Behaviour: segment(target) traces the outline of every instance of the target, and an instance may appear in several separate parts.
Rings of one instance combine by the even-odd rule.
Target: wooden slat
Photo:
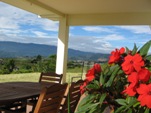
[[[46,77],[42,77],[42,80],[40,81],[51,81],[49,82],[54,81],[58,81],[59,83],[60,79],[61,78],[52,78]]]
[[[51,83],[52,82],[61,83],[62,77],[64,75],[60,74],[57,74],[53,72],[48,72],[46,73],[42,72],[39,79],[39,82],[50,82]]]
[[[79,81],[75,82],[77,83],[73,82],[72,81],[70,88],[69,89],[68,96],[66,96],[66,99],[64,103],[60,109],[60,113],[66,113],[71,112],[69,113],[74,113],[75,110],[78,102],[80,98],[81,94],[80,96],[80,85],[82,85],[83,81],[81,80]],[[70,107],[70,111],[67,110],[69,110],[68,107],[68,103]],[[68,99],[69,96],[69,101]]]
[[[34,111],[34,113],[41,113],[45,112],[46,113],[46,112],[51,113],[57,113],[59,110],[61,104],[61,100],[62,100],[66,90],[67,86],[67,84],[56,84],[50,87],[45,87],[42,91],[38,100],[36,107]]]

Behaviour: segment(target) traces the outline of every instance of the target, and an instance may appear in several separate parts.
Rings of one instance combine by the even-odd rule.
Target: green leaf
[[[118,75],[120,75],[124,73],[124,71],[123,70],[119,70],[117,74]]]
[[[148,111],[150,111],[147,107],[144,113],[151,113]]]
[[[127,55],[128,54],[130,50],[126,47],[125,46],[126,50]]]
[[[147,67],[149,68],[147,69],[151,71],[151,67]]]
[[[132,55],[136,54],[138,48],[137,47],[135,43],[134,46],[134,47],[132,51]]]
[[[126,107],[124,106],[122,106],[118,108],[114,113],[124,113],[121,111],[125,110]]]
[[[130,97],[128,103],[127,101],[128,105],[127,105],[125,110],[131,109],[129,108],[134,106],[132,105],[134,105],[139,102],[137,100],[135,97]]]
[[[127,113],[132,113],[132,109],[129,109]]]
[[[78,106],[78,110],[79,109],[83,106],[88,105],[86,104],[90,103],[94,100],[95,96],[96,95],[91,94],[89,94],[85,96],[80,102]]]
[[[100,84],[102,84],[102,86],[105,82],[103,73],[101,73],[100,78],[99,82],[100,80]]]
[[[133,107],[135,107],[141,104],[139,103],[141,102],[138,102],[134,104]]]
[[[105,92],[104,94],[101,95],[100,100],[99,99],[100,105],[101,105],[106,97],[107,96]]]
[[[149,41],[142,46],[142,48],[140,48],[139,52],[141,56],[146,56],[150,48],[151,44],[151,40]]]
[[[86,87],[89,89],[95,89],[96,90],[100,88],[99,82],[96,80],[95,79],[92,83],[87,85]]]
[[[137,103],[137,101],[136,97],[134,97],[128,96],[126,99],[127,103],[129,104],[136,101]]]
[[[98,108],[96,107],[99,105],[99,101],[98,103],[89,103],[84,106],[82,106],[78,109],[76,113],[86,112],[91,110],[92,109]]]
[[[92,109],[88,112],[90,113],[94,113],[96,110],[95,106],[94,108],[90,108]]]
[[[123,106],[127,105],[127,103],[125,99],[117,99],[115,100],[118,104],[123,105],[125,105]]]
[[[103,64],[101,67],[103,68],[101,73],[104,73],[102,74],[107,75],[109,73],[110,69],[111,66],[107,63]]]
[[[117,74],[120,68],[120,66],[119,65],[115,65],[115,66],[111,75],[107,83],[106,82],[106,87],[110,87],[112,85],[113,81]]]
[[[108,107],[110,106],[107,104],[102,104],[101,107],[100,106],[97,113],[105,113],[104,110]]]
[[[93,81],[96,86],[100,88],[100,86],[99,81],[95,80]]]
[[[151,61],[151,55],[146,56],[146,59],[150,61]]]

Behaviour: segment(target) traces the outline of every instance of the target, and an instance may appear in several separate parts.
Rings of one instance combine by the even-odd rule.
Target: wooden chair
[[[16,101],[18,102],[9,103],[9,105],[3,106],[0,107],[0,113],[4,113],[2,112],[7,113],[26,113],[26,101]]]
[[[80,90],[80,86],[83,84],[83,80],[80,80],[76,82],[72,82],[68,92],[67,96],[64,97],[65,99],[64,103],[61,105],[60,109],[60,113],[74,113],[76,108],[81,96]]]
[[[62,78],[63,74],[57,74],[53,72],[43,72],[40,74],[39,83],[47,84],[52,83],[59,83],[60,85]],[[37,103],[38,97],[34,97],[36,98],[32,98],[28,100],[27,105],[29,105],[33,107],[33,109],[34,109],[36,105],[35,104]]]
[[[40,76],[39,81],[41,83],[61,83],[62,78],[63,74],[57,74],[53,72],[48,72],[46,73],[42,72]]]
[[[60,109],[61,102],[64,96],[65,92],[67,88],[67,84],[54,84],[56,85],[51,85],[53,86],[43,88],[43,89],[40,94],[38,101],[34,110],[34,113],[58,113],[59,111],[59,107]]]

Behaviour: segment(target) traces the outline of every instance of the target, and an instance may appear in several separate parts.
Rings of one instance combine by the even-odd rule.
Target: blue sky
[[[116,48],[127,47],[131,49],[133,48],[134,43],[136,43],[138,47],[140,47],[145,43],[150,40],[151,40],[151,30],[149,26],[141,25],[143,26],[74,26],[70,27],[69,40],[69,48],[70,48],[83,51],[93,52],[104,53],[109,53]],[[42,18],[38,18],[38,16],[34,14],[28,12],[17,8],[6,4],[1,2],[0,3],[0,41],[10,41],[26,43],[34,43],[52,45],[57,45],[58,29],[58,22],[56,22],[46,19]],[[150,51],[151,53],[151,48]]]

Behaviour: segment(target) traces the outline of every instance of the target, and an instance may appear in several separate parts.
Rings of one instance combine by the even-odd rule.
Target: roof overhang
[[[151,1],[149,0],[124,0],[126,1],[120,0],[18,0],[1,0],[1,1],[6,3],[17,7],[41,16],[42,18],[46,18],[57,21],[61,18],[63,17],[67,17],[68,19],[68,25],[151,25]]]

